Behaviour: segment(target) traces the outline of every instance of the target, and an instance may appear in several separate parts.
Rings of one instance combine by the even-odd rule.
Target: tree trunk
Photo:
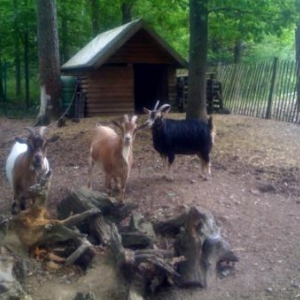
[[[131,12],[134,4],[135,2],[135,0],[123,0],[121,4],[122,18],[122,24],[125,24],[132,21],[132,16]]]
[[[238,39],[237,41],[236,39],[234,50],[234,63],[237,64],[238,64],[242,62],[243,52],[243,44],[242,40]]]
[[[29,83],[29,35],[28,30],[25,30],[24,37],[24,65],[25,83],[25,98],[26,108],[28,109],[30,105],[29,100],[30,90]]]
[[[18,24],[19,20],[18,15],[18,0],[14,0],[13,2],[14,8],[14,15],[15,13],[14,19],[15,17],[14,28],[15,32],[14,37],[14,46],[15,54],[14,52],[15,58],[15,79],[16,85],[15,90],[15,94],[17,98],[21,95],[21,61],[20,40]]]
[[[189,61],[188,93],[188,99],[186,117],[188,119],[197,118],[205,121],[207,120],[206,99],[206,79],[207,57],[208,29],[208,0],[189,0],[190,12],[190,38]]]
[[[4,79],[3,78],[3,71],[5,66],[3,66],[2,58],[1,57],[1,52],[0,55],[0,102],[5,102],[5,98],[3,84]]]
[[[95,36],[99,34],[100,28],[100,5],[99,0],[90,0],[91,6],[91,14],[92,28],[93,36]]]
[[[57,120],[60,116],[61,110],[60,101],[61,95],[60,72],[59,47],[57,25],[56,2],[55,0],[36,0],[37,10],[37,30],[38,50],[39,64],[40,86],[45,86],[46,94],[50,96],[51,105],[48,107],[51,111],[51,117]],[[43,125],[39,121],[43,119],[41,112],[38,117],[38,124]]]
[[[297,92],[297,104],[298,112],[300,109],[300,23],[298,23],[296,29],[295,28],[295,32],[296,54],[297,74],[296,88]]]

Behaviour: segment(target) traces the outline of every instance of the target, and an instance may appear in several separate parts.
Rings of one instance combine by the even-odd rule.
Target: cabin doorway
[[[168,100],[168,70],[166,65],[142,64],[134,64],[134,85],[135,107],[135,113],[143,113],[143,106],[152,110],[157,100],[158,100],[162,103]]]

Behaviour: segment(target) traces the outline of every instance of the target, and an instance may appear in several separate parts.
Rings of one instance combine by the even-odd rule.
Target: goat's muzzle
[[[37,154],[33,156],[32,164],[33,166],[36,171],[40,171],[44,169],[44,158],[41,154]]]
[[[127,134],[124,138],[124,144],[129,145],[131,143],[132,139],[132,137],[128,135]]]

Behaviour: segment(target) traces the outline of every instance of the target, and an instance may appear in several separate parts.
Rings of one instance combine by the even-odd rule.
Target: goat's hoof
[[[211,175],[203,175],[201,176],[204,181],[210,181],[211,177]]]

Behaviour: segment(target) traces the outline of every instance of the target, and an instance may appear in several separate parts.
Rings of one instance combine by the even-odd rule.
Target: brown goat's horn
[[[156,110],[157,109],[160,102],[158,99],[153,110]]]
[[[129,122],[129,118],[127,114],[125,114],[124,117],[124,122]]]
[[[43,127],[40,127],[39,133],[42,137],[43,136],[47,127],[46,126],[42,126]]]
[[[30,134],[31,135],[35,135],[35,132],[33,128],[31,127],[27,127],[23,129],[27,130]]]

